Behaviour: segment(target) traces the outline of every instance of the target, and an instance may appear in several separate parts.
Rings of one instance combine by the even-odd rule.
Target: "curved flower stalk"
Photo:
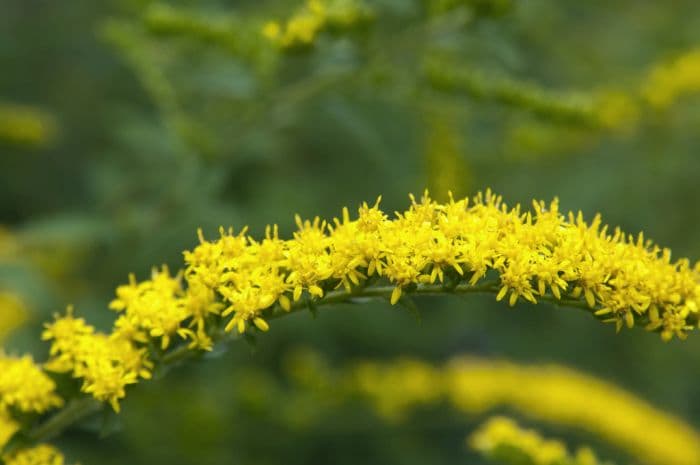
[[[525,212],[518,206],[509,210],[499,197],[489,192],[476,197],[471,205],[468,199],[438,204],[425,195],[420,202],[413,198],[409,209],[392,220],[375,205],[362,204],[354,221],[347,210],[332,222],[297,219],[298,230],[290,240],[280,239],[276,225],[268,228],[263,241],[247,236],[245,227],[239,234],[222,229],[219,240],[206,241],[200,231],[200,245],[185,253],[186,269],[173,277],[167,269],[154,271],[152,279],[138,283],[132,276],[129,283],[119,287],[111,308],[120,313],[111,335],[96,334],[91,326],[69,314],[48,326],[43,338],[53,341],[48,367],[85,379],[84,389],[117,408],[125,386],[149,375],[151,364],[147,350],[152,343],[158,347],[163,361],[172,361],[196,349],[209,350],[226,332],[268,331],[270,319],[297,310],[364,297],[384,298],[411,306],[410,295],[487,292],[514,305],[521,299],[530,302],[546,301],[587,309],[605,321],[615,323],[618,330],[639,324],[661,332],[662,338],[683,337],[697,325],[699,292],[698,267],[692,268],[687,260],[671,262],[670,251],[653,246],[640,235],[635,241],[618,230],[610,234],[597,216],[589,225],[580,214],[560,214],[557,203],[534,202],[534,212]],[[106,380],[99,353],[113,361],[106,366],[116,369]],[[185,344],[166,354],[174,339],[185,339]],[[80,351],[94,343],[103,351]],[[83,345],[81,337],[92,342]]]
[[[333,222],[296,218],[298,229],[290,240],[280,239],[277,226],[269,226],[262,241],[248,236],[245,228],[240,232],[221,229],[219,239],[208,242],[200,231],[200,244],[184,254],[185,270],[172,276],[167,268],[154,271],[151,279],[139,282],[133,277],[118,289],[110,308],[119,313],[111,333],[101,333],[69,311],[47,325],[43,338],[52,342],[46,369],[69,373],[82,381],[82,391],[117,410],[128,386],[151,376],[152,370],[211,349],[216,342],[236,334],[268,330],[270,320],[296,311],[363,298],[380,298],[414,308],[410,295],[490,293],[514,306],[520,299],[533,303],[545,301],[588,310],[619,329],[639,324],[660,332],[663,339],[682,338],[698,325],[699,266],[691,267],[689,260],[671,261],[669,250],[654,246],[640,235],[637,240],[617,230],[609,233],[599,217],[586,224],[581,214],[559,213],[558,202],[533,202],[533,211],[507,207],[499,197],[489,192],[473,198],[436,203],[426,193],[420,201],[411,196],[411,207],[391,219],[379,209],[379,200],[373,205],[363,204],[353,220],[347,208]],[[89,398],[72,403],[37,428],[33,436],[38,443],[100,406]]]
[[[247,236],[245,228],[240,234],[221,230],[221,239],[209,242],[200,237],[200,245],[185,254],[187,288],[159,294],[162,298],[186,309],[183,321],[204,328],[207,313],[231,316],[224,330],[236,329],[242,334],[250,322],[264,331],[268,326],[264,316],[289,310],[303,300],[316,301],[344,292],[349,300],[352,296],[385,295],[389,288],[392,305],[411,294],[494,292],[498,301],[505,299],[513,306],[520,298],[535,304],[538,299],[587,308],[619,328],[642,323],[650,330],[659,330],[666,341],[675,335],[682,338],[698,324],[698,303],[700,299],[700,264],[693,268],[687,260],[671,261],[670,251],[653,245],[640,234],[635,240],[618,229],[611,233],[598,216],[588,225],[581,214],[560,214],[557,202],[533,202],[533,212],[525,212],[518,206],[509,210],[498,195],[478,195],[470,206],[469,199],[438,204],[425,195],[420,202],[413,198],[409,209],[392,220],[375,205],[364,204],[353,221],[345,208],[341,219],[304,221],[297,217],[298,230],[290,240],[279,239],[276,227],[268,227],[265,239],[258,241]],[[120,287],[115,305],[127,308],[143,305],[132,293],[138,286],[151,286],[147,283]],[[154,330],[154,323],[149,320],[145,329]],[[159,272],[152,281],[164,279]]]
[[[542,465],[603,465],[590,448],[582,447],[574,454],[570,453],[562,441],[543,438],[536,430],[523,429],[514,421],[505,417],[494,417],[489,420],[468,438],[469,445],[483,455],[501,464]]]

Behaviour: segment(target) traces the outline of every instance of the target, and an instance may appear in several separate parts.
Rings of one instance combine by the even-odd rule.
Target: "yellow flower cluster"
[[[642,94],[651,105],[658,108],[665,108],[670,106],[682,96],[700,92],[700,49],[695,49],[681,55],[671,62],[659,64],[653,68],[643,85]]]
[[[265,37],[283,49],[308,46],[312,45],[317,35],[324,29],[345,29],[372,18],[374,12],[361,0],[307,0],[304,6],[300,9],[284,23],[272,21],[265,24],[262,32]]]
[[[514,421],[505,417],[492,417],[469,438],[469,444],[477,451],[502,463],[541,465],[602,465],[590,448],[579,448],[575,455],[571,455],[562,441],[543,438],[537,431],[522,428]]]
[[[70,307],[65,316],[57,316],[54,322],[47,324],[41,339],[52,341],[50,358],[46,364],[47,370],[63,373],[71,373],[74,377],[83,379],[82,391],[93,395],[97,400],[109,402],[115,411],[119,411],[119,400],[125,396],[125,386],[138,382],[139,378],[150,379],[152,364],[149,360],[146,348],[139,348],[130,340],[124,337],[118,332],[109,335],[98,332],[81,318],[75,318]]]
[[[52,446],[45,444],[41,444],[34,447],[20,450],[7,455],[3,459],[5,465],[64,465],[65,461],[64,457],[61,452]]]
[[[26,414],[37,413],[41,414],[53,408],[63,406],[63,401],[55,392],[55,383],[35,364],[30,356],[18,357],[8,356],[0,351],[0,450],[19,428],[18,422],[11,416],[11,412],[20,412]]]
[[[556,425],[563,425],[588,432],[623,449],[643,463],[659,465],[697,465],[700,461],[700,435],[681,420],[657,409],[643,400],[614,385],[593,377],[556,365],[532,366],[474,358],[456,358],[441,369],[417,360],[404,359],[389,363],[363,362],[352,368],[349,373],[340,375],[341,383],[349,393],[356,392],[371,401],[379,413],[394,421],[398,420],[416,406],[439,402],[446,399],[457,409],[471,415],[481,414],[497,408],[507,407],[533,419]]]
[[[10,292],[0,291],[0,345],[9,334],[20,326],[26,321],[28,314],[25,304],[16,294]]]
[[[54,392],[55,384],[33,361],[30,356],[17,357],[0,354],[0,412],[7,412],[9,408],[17,409],[22,412],[28,412],[42,413],[54,407],[62,406],[63,401]]]
[[[165,349],[169,346],[171,337],[176,333],[186,339],[192,339],[191,347],[211,350],[212,341],[205,331],[206,317],[211,313],[215,314],[220,312],[222,305],[215,301],[214,292],[209,288],[192,284],[185,293],[182,287],[180,276],[171,277],[167,268],[164,267],[161,271],[154,270],[152,279],[141,283],[136,282],[135,277],[131,274],[129,284],[117,287],[117,298],[110,303],[110,308],[124,313],[115,322],[115,336],[139,342],[147,342],[149,337],[161,339],[161,348]],[[181,327],[182,321],[190,319],[190,328]]]

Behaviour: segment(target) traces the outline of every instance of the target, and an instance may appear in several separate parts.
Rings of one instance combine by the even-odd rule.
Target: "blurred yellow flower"
[[[17,145],[34,146],[42,146],[51,142],[55,136],[57,131],[57,125],[55,119],[49,114],[44,111],[29,106],[13,104],[0,103],[0,141],[6,141]]]
[[[405,359],[389,362],[366,361],[338,373],[324,374],[327,378],[341,380],[328,388],[333,392],[358,393],[369,400],[380,414],[392,421],[399,420],[416,407],[446,400],[457,409],[472,416],[503,408],[511,409],[527,417],[553,425],[561,425],[587,432],[622,449],[642,463],[658,465],[697,465],[700,461],[700,434],[680,419],[656,408],[643,400],[615,385],[585,374],[557,365],[525,365],[496,360],[463,357],[454,359],[443,367],[436,367],[418,360]],[[306,371],[318,371],[319,363],[307,364]]]
[[[448,397],[458,409],[471,414],[480,413],[499,407],[509,407],[526,416],[552,424],[563,425],[587,431],[622,448],[643,463],[663,465],[691,465],[700,463],[700,435],[681,420],[661,411],[630,393],[614,385],[587,375],[557,365],[529,366],[506,362],[464,358],[456,359],[447,366],[444,374]]]
[[[8,292],[0,291],[0,344],[2,344],[6,337],[25,322],[28,317],[28,311],[23,301],[16,294]]]
[[[304,47],[312,45],[318,34],[323,30],[348,28],[371,18],[373,14],[369,6],[362,0],[307,0],[305,4],[284,22],[270,21],[264,24],[261,32],[263,36],[283,49],[288,49],[298,47]]]

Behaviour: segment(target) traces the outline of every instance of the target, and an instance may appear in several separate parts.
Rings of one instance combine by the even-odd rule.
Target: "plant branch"
[[[103,404],[91,397],[85,396],[71,401],[61,410],[36,427],[27,434],[26,439],[33,443],[43,442],[59,435],[70,426],[103,409]],[[312,304],[316,307],[346,303],[351,303],[357,299],[366,299],[389,300],[394,289],[395,285],[377,285],[357,288],[350,291],[343,289],[329,291],[322,298],[314,299]],[[451,287],[441,284],[420,284],[409,290],[404,290],[404,296],[425,295],[439,295],[496,294],[500,288],[498,281],[490,281],[477,285],[471,285],[464,283]],[[183,343],[162,355],[155,363],[162,369],[201,355],[201,351],[193,350]],[[565,297],[558,299],[550,295],[539,296],[538,300],[564,307],[580,308],[592,313],[592,309],[583,301]],[[305,298],[293,303],[290,310],[286,311],[277,305],[265,316],[266,320],[275,319],[310,308]],[[215,344],[222,344],[238,339],[240,334],[234,332],[228,333],[219,328],[211,336]]]

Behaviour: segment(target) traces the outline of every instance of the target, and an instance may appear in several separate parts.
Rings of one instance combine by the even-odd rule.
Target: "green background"
[[[197,226],[214,238],[218,225],[247,226],[259,237],[268,223],[278,223],[286,236],[293,230],[293,213],[330,218],[382,194],[384,211],[404,210],[408,193],[447,186],[462,196],[490,187],[512,204],[559,197],[564,210],[582,210],[589,219],[599,211],[607,223],[651,238],[674,251],[674,257],[700,258],[700,97],[687,96],[665,110],[646,109],[633,129],[607,130],[535,114],[526,107],[433,89],[422,74],[423,60],[444,53],[469,66],[555,90],[594,91],[605,88],[634,93],[652,65],[700,45],[700,3],[694,0],[661,2],[615,1],[463,1],[445,14],[430,13],[428,0],[369,0],[375,19],[352,29],[321,33],[314,47],[277,54],[256,31],[263,19],[290,17],[299,1],[170,2],[185,7],[193,18],[217,18],[232,29],[230,42],[161,31],[147,20],[158,7],[145,0],[74,1],[2,0],[0,4],[0,101],[34,105],[53,115],[58,135],[39,148],[0,142],[0,224],[16,232],[28,256],[0,266],[0,287],[20,292],[31,305],[34,319],[5,345],[10,352],[30,350],[41,360],[47,347],[36,340],[42,322],[71,302],[79,314],[107,329],[114,315],[106,306],[130,271],[145,279],[154,265],[182,266],[182,251],[195,246]],[[285,357],[298,346],[316,349],[337,369],[365,358],[387,360],[406,355],[440,363],[458,354],[500,357],[521,362],[557,362],[611,380],[700,428],[700,337],[663,344],[657,335],[637,329],[618,334],[581,311],[520,304],[512,311],[489,296],[418,299],[422,319],[384,303],[323,310],[315,321],[308,312],[277,320],[254,348],[236,343],[206,361],[177,368],[165,378],[130,389],[114,433],[97,440],[94,424],[75,429],[58,441],[70,460],[104,464],[290,464],[324,463],[429,464],[482,463],[464,447],[464,437],[482,418],[468,418],[441,405],[424,408],[397,425],[387,423],[362,404],[327,405],[291,387],[284,370]],[[594,444],[602,456],[628,464],[629,459],[589,435],[558,430],[572,444]],[[434,154],[447,153],[451,164],[441,170]]]

